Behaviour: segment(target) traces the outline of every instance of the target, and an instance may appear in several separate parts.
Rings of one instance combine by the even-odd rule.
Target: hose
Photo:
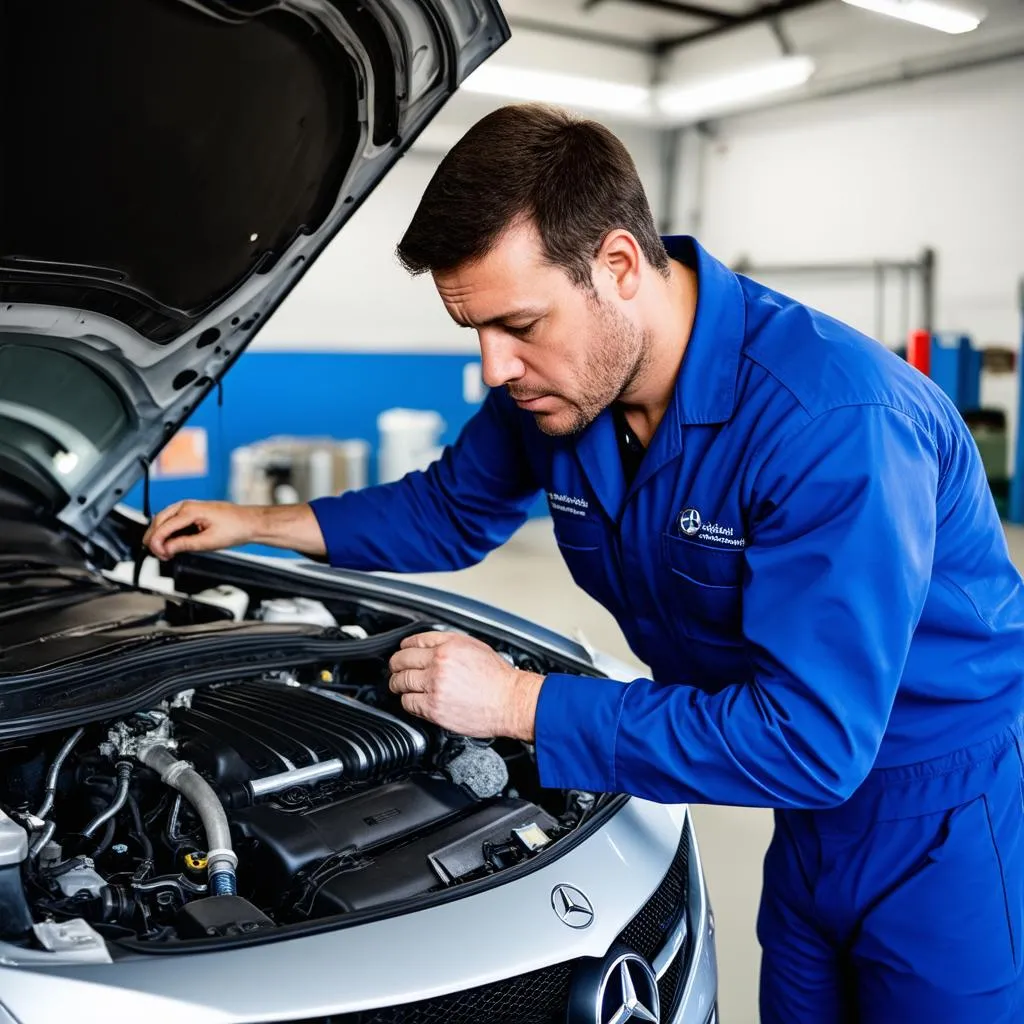
[[[163,782],[183,795],[195,809],[202,823],[206,837],[209,887],[213,895],[236,895],[236,871],[238,859],[232,848],[229,823],[225,811],[213,789],[188,762],[179,760],[165,747],[158,743],[140,748],[137,756],[139,761],[159,774]]]
[[[134,797],[130,793],[127,799],[135,827],[135,836],[139,842],[143,849],[143,859],[148,862],[152,862],[154,858],[154,852],[152,843],[145,832],[138,804]]]
[[[56,830],[56,823],[53,821],[47,821],[44,827],[34,839],[30,845],[29,854],[29,859],[35,859],[46,845],[52,838]]]
[[[66,741],[56,756],[47,774],[46,787],[43,803],[35,815],[39,818],[46,818],[52,808],[55,796],[59,774],[65,760],[84,733],[84,728],[79,727]]]
[[[115,820],[111,819],[107,821],[104,834],[99,844],[93,852],[91,857],[94,859],[98,858],[104,854],[111,846],[115,837],[116,825]]]
[[[132,767],[131,762],[125,761],[117,762],[118,783],[114,798],[110,806],[85,827],[81,835],[91,837],[100,826],[114,818],[123,807],[127,799]]]
[[[84,856],[80,855],[71,858],[59,864],[43,869],[42,874],[51,879],[59,877],[73,870],[86,866],[89,860]]]

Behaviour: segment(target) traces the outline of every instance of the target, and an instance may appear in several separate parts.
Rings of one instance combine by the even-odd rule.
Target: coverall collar
[[[691,236],[671,236],[662,238],[669,256],[697,270],[698,288],[696,316],[669,406],[649,445],[632,486],[628,489],[618,453],[613,414],[606,408],[579,439],[576,455],[598,499],[611,519],[619,519],[625,499],[648,481],[655,473],[682,453],[682,429],[689,425],[705,425],[727,422],[735,408],[738,370],[745,329],[744,295],[736,275],[712,257]]]
[[[697,270],[698,294],[696,316],[674,391],[674,404],[680,425],[716,424],[729,421],[735,409],[738,371],[745,333],[745,308],[744,295],[736,274],[713,257],[691,236],[670,236],[662,239],[670,257]]]

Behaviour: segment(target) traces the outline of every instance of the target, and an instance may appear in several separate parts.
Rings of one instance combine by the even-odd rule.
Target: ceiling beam
[[[507,19],[511,28],[551,35],[576,41],[622,49],[651,56],[656,53],[656,44],[652,41],[631,38],[534,19],[511,16]]]
[[[674,14],[699,18],[712,21],[718,24],[727,24],[736,20],[737,15],[718,9],[682,0],[619,0],[619,2]],[[583,10],[590,10],[597,6],[603,0],[586,0]]]
[[[672,37],[666,37],[656,41],[655,46],[656,53],[663,54],[735,29],[765,22],[775,22],[780,16],[827,2],[832,0],[781,0],[769,6],[758,6],[747,12],[736,16],[729,22],[712,26],[689,34]]]

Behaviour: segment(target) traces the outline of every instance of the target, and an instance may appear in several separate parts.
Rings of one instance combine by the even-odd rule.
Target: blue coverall
[[[558,545],[576,583],[611,611],[651,676],[628,683],[553,673],[542,685],[536,719],[536,746],[542,785],[628,793],[662,802],[702,802],[775,808],[775,834],[767,856],[758,931],[762,946],[761,1017],[766,1024],[825,1024],[841,1020],[981,1024],[1024,1021],[1024,587],[1010,557],[976,446],[957,410],[930,380],[878,343],[824,315],[730,271],[688,236],[664,239],[670,255],[698,271],[698,308],[672,400],[629,487],[608,409],[578,437],[550,438],[500,390],[494,391],[437,463],[398,482],[313,502],[332,565],[412,573],[466,567],[506,540],[522,524],[538,491],[546,491]]]

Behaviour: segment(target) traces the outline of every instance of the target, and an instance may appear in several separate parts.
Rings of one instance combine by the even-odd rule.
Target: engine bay
[[[481,741],[453,735],[405,712],[388,687],[388,658],[409,631],[433,628],[386,607],[362,604],[353,622],[343,620],[344,605],[221,584],[197,599],[176,592],[163,598],[177,622],[183,605],[206,603],[215,623],[263,623],[278,637],[275,665],[287,651],[288,628],[330,639],[329,656],[296,658],[292,668],[228,667],[217,680],[197,670],[197,684],[177,689],[139,710],[0,744],[0,941],[37,945],[53,923],[83,922],[104,939],[164,948],[190,940],[235,937],[388,908],[489,878],[540,856],[579,827],[602,801],[598,794],[544,790],[539,783],[531,746],[510,740]],[[505,660],[533,671],[551,670],[535,653],[497,644]],[[130,588],[110,573],[113,591]],[[187,629],[204,616],[190,610]]]

